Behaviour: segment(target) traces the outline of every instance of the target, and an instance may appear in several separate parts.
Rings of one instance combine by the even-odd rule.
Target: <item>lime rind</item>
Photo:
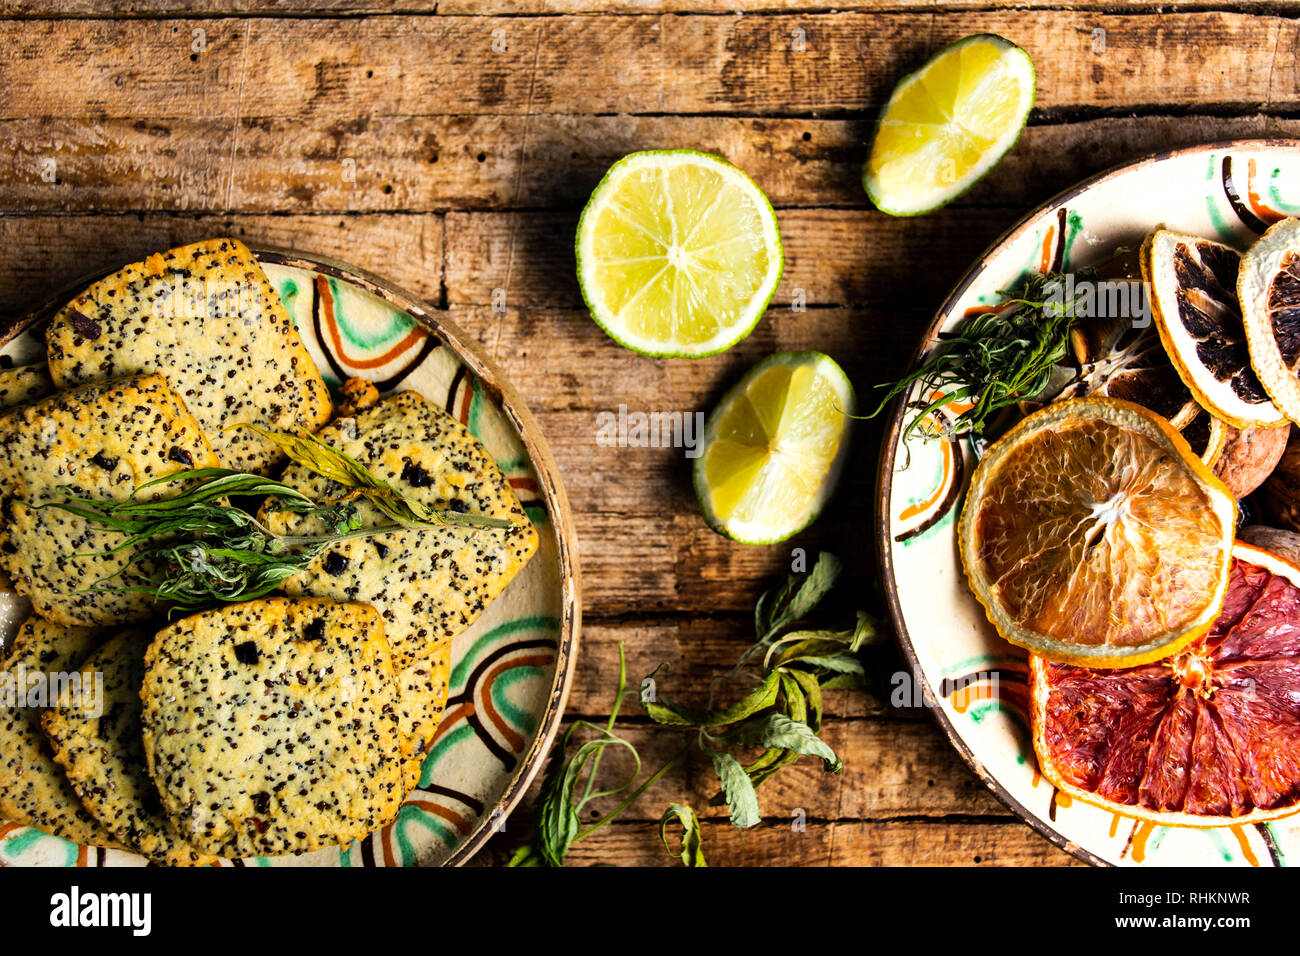
[[[716,532],[740,543],[750,545],[767,545],[782,542],[803,531],[817,520],[834,494],[849,452],[852,418],[856,411],[856,397],[850,381],[842,369],[829,355],[816,351],[786,352],[773,354],[755,365],[727,392],[707,419],[699,456],[694,463],[693,483],[702,514],[707,524]],[[714,492],[706,472],[709,448],[715,438],[719,425],[734,405],[746,395],[750,386],[767,372],[779,365],[793,369],[811,365],[817,374],[834,389],[837,405],[845,417],[837,451],[829,466],[814,475],[817,486],[807,506],[798,516],[784,524],[774,521],[734,522],[720,517],[714,505]],[[810,477],[797,475],[794,480]]]
[[[784,256],[776,214],[768,198],[746,173],[720,156],[692,149],[642,150],[629,154],[612,165],[593,191],[580,217],[575,239],[575,256],[580,289],[592,319],[604,332],[621,345],[641,355],[656,358],[703,358],[726,350],[749,335],[765,312],[784,272]],[[608,206],[618,186],[629,173],[642,169],[660,169],[682,163],[692,163],[712,168],[732,184],[741,186],[752,201],[755,211],[762,223],[764,244],[771,263],[760,285],[743,307],[740,318],[722,327],[716,336],[704,343],[688,345],[644,338],[625,328],[595,289],[599,285],[593,270],[600,265],[594,252],[595,217]]]
[[[1032,61],[1027,52],[1009,40],[996,34],[975,34],[961,39],[943,48],[917,70],[900,80],[879,114],[872,139],[872,152],[863,166],[862,181],[864,189],[877,209],[895,217],[912,217],[935,211],[963,195],[988,174],[1018,141],[1026,123],[1036,97],[1036,75]],[[980,159],[946,188],[932,190],[921,197],[892,195],[872,172],[872,161],[882,128],[888,123],[891,110],[916,83],[925,84],[931,68],[941,60],[976,44],[993,44],[1002,52],[998,64],[1007,64],[1021,72],[1021,100],[1013,123],[985,149]]]

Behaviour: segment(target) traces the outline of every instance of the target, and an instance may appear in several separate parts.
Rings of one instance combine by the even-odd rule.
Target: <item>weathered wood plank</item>
[[[843,758],[842,774],[825,774],[819,761],[808,759],[783,769],[758,790],[764,820],[778,823],[800,817],[822,820],[875,820],[956,815],[1016,819],[969,770],[930,720],[894,721],[868,720],[828,720],[820,736]],[[627,820],[657,820],[669,802],[690,804],[702,819],[727,819],[728,808],[709,804],[720,788],[709,758],[695,750],[646,791],[623,815]],[[657,770],[689,742],[689,737],[670,728],[620,724],[615,731],[635,746],[643,761],[642,779]],[[610,748],[600,767],[600,781],[610,785],[625,780],[635,767],[624,748]],[[593,802],[587,811],[594,820],[611,811],[621,800],[616,797]],[[535,784],[528,797],[535,799],[541,787]],[[637,708],[629,701],[625,711],[632,713]]]
[[[432,214],[295,215],[141,214],[130,215],[42,216],[4,217],[2,234],[15,242],[0,253],[0,300],[6,313],[30,304],[33,288],[38,295],[101,265],[127,260],[141,251],[164,248],[169,242],[234,230],[241,238],[337,256],[377,271],[437,304],[442,279],[443,218]],[[1020,216],[1019,209],[993,208],[971,210],[949,209],[922,219],[900,220],[869,210],[789,210],[779,213],[787,264],[769,314],[802,322],[820,306],[869,307],[876,310],[931,309],[985,247]],[[446,215],[446,291],[448,304],[519,309],[582,308],[572,249],[577,212],[455,213]],[[796,302],[811,307],[805,312],[791,311]]]
[[[251,244],[283,246],[343,259],[363,268],[383,273],[393,281],[437,302],[442,273],[443,233],[441,217],[376,215],[322,216],[231,215],[138,215],[118,216],[68,216],[0,217],[0,312],[11,314],[42,304],[64,286],[96,271],[115,267],[178,244],[221,235],[232,235]]]
[[[749,13],[795,13],[824,10],[878,12],[911,11],[955,11],[990,8],[999,5],[991,0],[849,0],[832,4],[802,0],[562,0],[407,0],[400,5],[401,12],[469,16],[564,14]],[[224,0],[212,3],[200,0],[1,0],[0,17],[97,17],[112,18],[198,15],[209,16],[317,16],[325,14],[382,16],[394,13],[394,5],[377,0]],[[1149,0],[1015,0],[1015,8],[1032,9],[1042,7],[1075,10],[1148,11],[1157,6]],[[1257,9],[1281,13],[1300,9],[1293,0],[1259,0]],[[1221,8],[1221,0],[1180,0],[1179,9]]]
[[[1057,11],[733,16],[382,17],[349,19],[85,20],[0,21],[0,118],[117,117],[153,120],[198,115],[233,121],[243,117],[354,117],[454,113],[506,114],[565,113],[749,113],[791,115],[860,112],[878,105],[900,75],[946,43],[973,32],[999,32],[1027,48],[1038,66],[1038,106],[1047,108],[1114,107],[1186,103],[1300,105],[1300,72],[1296,71],[1299,23],[1278,17],[1215,12],[1142,15]]]
[[[702,824],[704,851],[710,866],[1058,866],[1083,865],[1022,823],[997,821],[845,822],[811,825],[801,832],[784,823],[742,831],[720,821],[707,821]],[[681,864],[664,852],[655,823],[611,824],[572,848],[566,865],[667,866]],[[522,841],[522,836],[508,829],[494,838],[470,865],[502,865]]]
[[[844,555],[873,553],[871,505],[881,424],[867,421],[855,426],[854,449],[831,515],[787,545],[741,547],[710,531],[700,516],[690,480],[692,463],[682,448],[623,447],[600,444],[598,414],[619,411],[706,413],[750,365],[774,351],[815,348],[829,353],[846,368],[864,407],[872,400],[873,385],[897,376],[910,356],[929,314],[916,306],[905,309],[813,309],[800,313],[774,307],[748,338],[722,355],[691,361],[654,361],[617,347],[581,310],[508,309],[503,316],[486,307],[451,308],[449,317],[474,333],[534,409],[558,461],[576,517],[588,616],[698,608],[748,612],[761,591],[790,570],[791,548],[828,548]],[[870,588],[870,568],[863,568],[862,588]]]
[[[749,173],[777,207],[868,207],[859,179],[872,123],[866,120],[653,116],[629,117],[471,116],[359,117],[354,120],[244,119],[239,125],[237,163],[229,159],[234,122],[203,120],[13,120],[0,122],[0,151],[13,155],[12,173],[0,182],[0,209],[18,212],[183,210],[302,213],[580,208],[610,163],[632,150],[689,146],[721,154]],[[1255,116],[1107,117],[1080,122],[1030,126],[1017,146],[987,178],[957,202],[962,205],[1034,204],[1082,177],[1149,152],[1233,137],[1300,136],[1300,120]]]
[[[1004,208],[949,208],[922,218],[899,219],[871,210],[779,210],[786,271],[773,299],[773,308],[801,301],[808,305],[869,305],[880,307],[915,304],[918,294],[933,296],[938,288],[949,289],[979,253],[1020,217],[1022,211]],[[572,244],[579,212],[526,212],[448,213],[446,223],[448,259],[446,277],[448,304],[542,307],[582,307],[583,301],[577,284]]]
[[[734,668],[742,651],[753,639],[752,615],[737,613],[722,618],[688,613],[666,617],[612,619],[586,615],[582,636],[582,665],[575,674],[566,713],[592,717],[610,713],[618,674],[618,643],[624,644],[629,685],[636,687],[661,664],[667,667],[655,679],[657,691],[674,700],[702,706],[710,683]],[[865,654],[870,675],[881,691],[827,691],[826,713],[840,719],[862,719],[929,722],[929,715],[924,709],[892,706],[893,689],[910,677],[895,647],[888,622],[883,622],[881,644]],[[640,711],[634,700],[628,700],[624,714],[638,717]],[[843,588],[851,594],[858,582],[851,571]],[[754,598],[761,592],[765,582],[750,582]]]

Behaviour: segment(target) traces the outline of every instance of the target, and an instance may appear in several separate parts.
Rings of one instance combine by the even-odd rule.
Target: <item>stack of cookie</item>
[[[413,392],[379,400],[371,388],[347,388],[352,400],[335,421],[327,388],[272,287],[246,247],[223,238],[153,256],[97,283],[56,314],[48,328],[49,364],[0,372],[0,570],[35,611],[6,649],[0,671],[15,679],[39,672],[64,675],[61,688],[33,706],[0,709],[0,819],[37,827],[78,843],[136,850],[161,865],[204,865],[225,857],[301,853],[352,841],[393,821],[406,794],[420,784],[421,768],[446,702],[452,638],[471,624],[534,554],[538,534],[495,463],[467,429]],[[49,504],[68,495],[105,502],[126,500],[144,482],[198,468],[223,467],[267,476],[282,470],[277,447],[236,424],[314,432],[404,493],[436,508],[508,519],[511,527],[470,530],[453,526],[393,531],[339,543],[283,584],[285,595],[226,605],[176,619],[145,590],[155,569],[135,554],[126,534]],[[261,517],[276,534],[312,534],[311,519],[266,504]],[[295,464],[281,478],[310,496],[330,496],[330,484]],[[383,524],[383,516],[361,505],[361,526]]]

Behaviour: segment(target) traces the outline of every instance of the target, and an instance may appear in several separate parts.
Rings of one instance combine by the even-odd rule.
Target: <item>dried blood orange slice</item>
[[[1132,668],[1099,670],[1031,658],[1033,742],[1043,774],[1060,790],[1109,810],[1167,825],[1208,826],[1253,822],[1285,816],[1300,809],[1300,568],[1266,551],[1238,542],[1234,548],[1227,598],[1211,630],[1174,657]]]
[[[1227,245],[1198,237],[1157,230],[1147,238],[1139,255],[1143,277],[1149,283],[1152,314],[1162,342],[1178,374],[1199,403],[1216,416],[1239,429],[1285,425],[1286,418],[1274,404],[1253,370],[1236,289],[1241,253]]]
[[[970,586],[1003,638],[1051,659],[1101,667],[1125,667],[1166,656],[1207,631],[1217,615],[1226,589],[1236,507],[1233,497],[1166,420],[1141,406],[1115,399],[1094,397],[1056,402],[1026,418],[989,449],[975,470],[959,525],[959,548]]]
[[[1284,219],[1269,228],[1242,258],[1237,281],[1237,293],[1242,309],[1251,363],[1260,381],[1275,405],[1293,422],[1300,423],[1300,269],[1300,220]]]

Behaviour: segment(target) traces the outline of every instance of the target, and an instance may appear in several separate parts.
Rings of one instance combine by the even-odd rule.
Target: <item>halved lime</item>
[[[695,462],[694,483],[704,516],[713,529],[744,544],[766,544],[785,540],[814,522],[832,493],[848,449],[849,428],[855,409],[855,394],[845,372],[828,356],[817,351],[775,353],[752,368],[713,411],[706,425],[701,455]]]
[[[659,357],[701,357],[722,351],[747,336],[763,313],[783,272],[783,256],[776,216],[764,193],[740,170],[718,156],[682,149],[631,153],[613,165],[596,188],[583,211],[577,231],[576,253],[579,284],[594,321],[618,343],[641,354]]]
[[[869,157],[863,169],[863,185],[874,204],[882,211],[895,216],[912,216],[938,209],[963,193],[987,173],[1018,140],[1035,97],[1035,70],[1028,54],[1009,40],[991,33],[965,37],[942,50],[918,70],[900,81],[880,115]]]

